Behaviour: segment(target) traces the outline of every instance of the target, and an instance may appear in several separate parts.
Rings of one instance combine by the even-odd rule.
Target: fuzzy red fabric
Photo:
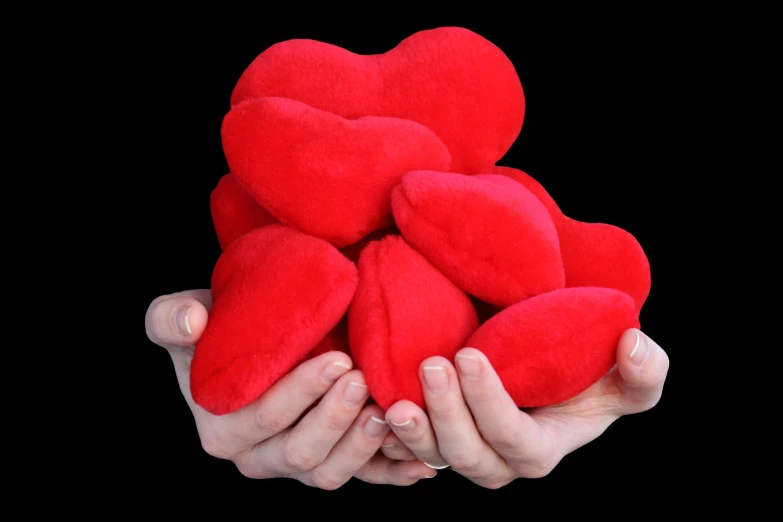
[[[578,395],[606,374],[615,363],[617,343],[625,330],[639,327],[638,314],[632,297],[613,289],[591,287],[563,289],[537,296],[505,309],[481,326],[465,344],[483,352],[497,372],[505,388],[519,407],[537,407],[553,405]]]
[[[355,243],[371,232],[388,227],[393,223],[389,195],[404,173],[417,168],[447,169],[450,162],[448,150],[433,132],[416,122],[393,118],[371,117],[349,120],[293,100],[278,98],[254,98],[234,106],[224,119],[222,129],[223,148],[231,171],[239,182],[262,206],[283,223],[340,247]]]
[[[362,250],[371,242],[374,241],[379,240],[388,235],[393,234],[399,235],[399,230],[395,227],[391,227],[386,229],[376,231],[369,234],[356,243],[347,246],[340,249],[340,252],[357,265]]]
[[[214,226],[221,249],[224,250],[233,240],[254,229],[265,225],[278,223],[279,222],[260,205],[237,182],[234,176],[229,173],[221,177],[217,185],[210,195],[210,209]]]
[[[335,351],[340,351],[350,355],[351,353],[348,339],[347,322],[347,313],[340,321],[318,344],[308,355],[307,359],[311,359],[328,352]]]
[[[351,119],[369,115],[395,117],[419,122],[435,132],[447,146],[452,156],[452,172],[485,173],[507,152],[521,131],[525,110],[525,99],[521,83],[512,62],[498,47],[474,32],[459,27],[442,27],[415,33],[384,54],[360,55],[330,44],[311,40],[297,39],[275,44],[260,54],[242,74],[231,96],[232,107],[254,97],[274,96],[295,99],[314,107]]]
[[[439,172],[416,171],[405,175],[391,195],[394,218],[404,238],[446,276],[467,293],[495,306],[506,307],[533,296],[564,287],[565,277],[556,228],[546,208],[528,189],[504,176],[490,174],[469,176]]]
[[[399,236],[391,235],[379,241],[371,242],[362,252],[358,263],[359,284],[348,314],[348,328],[350,344],[356,366],[363,371],[371,395],[381,408],[386,409],[396,401],[406,399],[424,407],[423,398],[419,376],[419,366],[425,358],[437,355],[452,358],[478,326],[476,313],[468,297]]]
[[[347,310],[357,285],[357,268],[327,242],[280,225],[268,225],[245,234],[233,241],[223,252],[214,269],[212,285],[213,303],[208,323],[196,347],[191,366],[191,389],[194,402],[210,412],[217,415],[233,412],[255,400],[306,356],[338,323]]]
[[[515,168],[498,166],[493,171],[517,181],[526,187],[548,208],[557,228],[564,267],[567,287],[579,287],[594,286],[612,288],[625,292],[635,299],[637,310],[641,310],[649,294],[651,287],[651,272],[648,259],[640,244],[632,234],[614,225],[598,223],[585,223],[570,218],[564,215],[557,204],[540,183],[526,173]]]

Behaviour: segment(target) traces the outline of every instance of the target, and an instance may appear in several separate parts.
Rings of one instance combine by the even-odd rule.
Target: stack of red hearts
[[[366,56],[312,40],[290,40],[268,48],[246,69],[236,85],[221,132],[229,170],[210,196],[213,221],[223,251],[212,276],[213,309],[192,361],[191,386],[194,401],[213,414],[226,414],[249,404],[303,360],[329,350],[345,350],[364,373],[372,398],[383,408],[405,398],[424,407],[418,372],[422,360],[435,354],[449,358],[466,345],[484,351],[519,407],[549,406],[579,394],[613,367],[618,337],[628,328],[639,326],[639,312],[650,290],[650,267],[641,246],[629,233],[610,225],[580,223],[565,216],[540,184],[521,170],[496,166],[521,132],[525,106],[524,93],[513,65],[499,48],[470,30],[449,27],[415,33],[386,54]]]

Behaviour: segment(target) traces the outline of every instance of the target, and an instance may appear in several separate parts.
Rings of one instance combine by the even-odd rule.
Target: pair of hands
[[[352,368],[350,357],[340,352],[327,353],[301,364],[250,405],[229,415],[213,416],[194,403],[190,393],[189,372],[194,347],[207,323],[211,301],[210,290],[193,290],[156,298],[148,309],[145,320],[148,339],[168,350],[174,364],[179,386],[193,414],[203,448],[210,456],[233,461],[243,475],[255,479],[289,477],[320,489],[335,490],[354,477],[369,483],[407,485],[435,476],[437,469],[449,467],[482,487],[497,489],[519,478],[545,477],[566,455],[600,436],[619,417],[648,410],[659,402],[669,366],[668,356],[656,343],[637,330],[626,331],[617,346],[617,366],[587,391],[560,405],[523,412],[513,402],[483,353],[468,347],[457,353],[454,363],[442,357],[428,358],[419,369],[428,414],[409,401],[400,401],[384,412],[376,405],[365,405],[370,397],[361,372]]]

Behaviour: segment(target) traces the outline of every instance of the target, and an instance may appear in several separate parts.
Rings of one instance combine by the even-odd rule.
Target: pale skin
[[[145,321],[148,337],[170,353],[181,390],[193,414],[204,451],[215,457],[232,461],[243,475],[254,479],[288,477],[321,489],[335,490],[354,477],[369,483],[407,485],[435,476],[436,470],[448,467],[482,487],[497,489],[519,478],[538,478],[547,475],[565,456],[598,437],[620,417],[649,410],[659,402],[669,366],[668,355],[644,333],[634,329],[625,332],[618,343],[616,367],[581,395],[556,406],[523,412],[513,403],[484,354],[473,348],[465,348],[451,361],[440,356],[422,361],[420,375],[427,413],[409,401],[399,401],[384,413],[378,406],[365,404],[370,398],[362,375],[344,352],[329,352],[300,365],[249,406],[228,415],[214,417],[193,402],[189,387],[189,369],[194,347],[207,323],[211,300],[209,290],[193,290],[160,297],[150,304]]]

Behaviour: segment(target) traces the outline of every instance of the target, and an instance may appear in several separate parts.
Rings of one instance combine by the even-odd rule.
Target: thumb
[[[624,333],[618,345],[617,358],[617,368],[620,379],[618,385],[623,394],[622,408],[624,414],[630,414],[639,413],[650,409],[658,403],[662,395],[664,384],[669,368],[669,358],[660,346],[639,330],[631,329]]]
[[[211,294],[209,290],[193,290],[159,297],[150,304],[145,317],[145,325],[148,338],[155,344],[169,349],[179,347],[186,347],[195,345],[206,327],[208,316],[208,310],[211,306]]]

